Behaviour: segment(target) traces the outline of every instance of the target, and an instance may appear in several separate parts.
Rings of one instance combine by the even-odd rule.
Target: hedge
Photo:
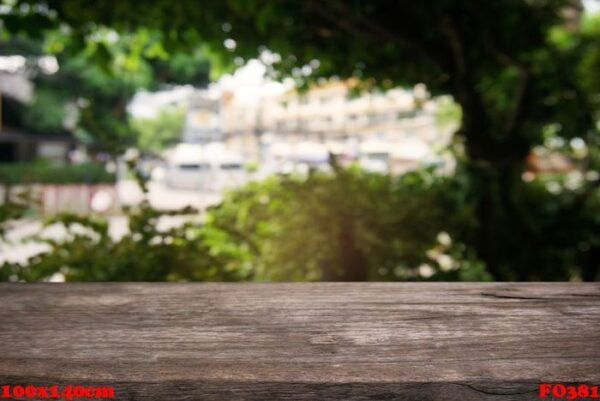
[[[103,164],[95,163],[83,163],[75,165],[54,165],[46,163],[13,163],[11,164],[0,164],[0,184],[29,184],[38,183],[59,184],[82,183],[92,184],[103,183],[110,183],[115,182],[115,174],[108,172]]]

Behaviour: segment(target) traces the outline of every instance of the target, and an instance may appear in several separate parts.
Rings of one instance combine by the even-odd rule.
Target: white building
[[[450,139],[450,130],[440,130],[435,122],[436,102],[427,100],[422,88],[417,88],[413,91],[398,89],[375,93],[364,93],[358,96],[351,96],[351,81],[333,81],[325,85],[316,86],[302,94],[292,89],[282,94],[259,97],[252,103],[237,101],[235,92],[223,94],[221,105],[221,115],[225,140],[228,144],[251,158],[265,160],[270,149],[286,149],[293,145],[306,147],[309,143],[322,145],[331,152],[343,154],[361,162],[365,167],[380,171],[400,172],[436,158],[436,150]],[[291,149],[286,153],[295,154]]]

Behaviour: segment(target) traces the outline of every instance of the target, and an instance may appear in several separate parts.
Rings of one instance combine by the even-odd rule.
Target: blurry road
[[[150,181],[148,185],[149,192],[148,199],[153,207],[160,209],[174,210],[189,206],[202,210],[219,202],[222,194],[214,192],[206,192],[195,190],[188,190],[176,189],[168,187],[162,182],[154,181]],[[135,181],[131,180],[122,180],[117,185],[117,191],[121,204],[128,205],[134,205],[140,202],[143,198],[143,193]]]

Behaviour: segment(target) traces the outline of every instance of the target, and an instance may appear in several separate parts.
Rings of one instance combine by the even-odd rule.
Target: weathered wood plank
[[[0,384],[68,384],[114,385],[120,400],[534,400],[539,382],[586,383],[600,385],[600,284],[568,283],[499,284],[487,283],[311,283],[284,284],[68,284],[0,285]]]

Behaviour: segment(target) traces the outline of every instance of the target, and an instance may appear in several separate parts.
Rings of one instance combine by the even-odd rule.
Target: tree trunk
[[[585,254],[585,258],[582,271],[582,277],[583,281],[595,281],[600,279],[600,246],[595,246],[588,250],[589,251]]]
[[[520,172],[519,165],[513,166],[501,166],[490,163],[485,167],[471,165],[468,171],[475,204],[475,213],[477,221],[477,226],[472,238],[472,244],[476,251],[478,256],[486,265],[489,273],[497,280],[525,280],[525,272],[517,271],[517,255],[522,252],[518,247],[528,245],[514,239],[522,239],[525,228],[521,219],[513,197],[518,183],[516,179]]]
[[[368,269],[366,257],[362,251],[357,247],[354,229],[353,217],[343,213],[338,214],[340,230],[337,235],[336,240],[334,244],[337,255],[334,259],[337,263],[323,266],[322,275],[323,281],[366,281],[368,277]]]
[[[497,280],[526,280],[527,272],[517,270],[516,255],[522,252],[524,244],[520,242],[527,234],[528,229],[525,225],[517,199],[526,157],[532,145],[520,138],[516,140],[497,139],[494,135],[491,125],[482,114],[481,104],[475,103],[475,107],[468,109],[472,102],[463,107],[464,123],[460,133],[465,140],[466,151],[469,159],[467,169],[477,222],[477,228],[469,240],[480,258],[486,265],[489,273]]]
[[[344,216],[342,223],[342,229],[338,236],[338,246],[340,262],[342,267],[342,274],[339,279],[341,281],[367,281],[367,267],[366,258],[361,250],[357,248],[356,243],[353,220],[351,216]]]

